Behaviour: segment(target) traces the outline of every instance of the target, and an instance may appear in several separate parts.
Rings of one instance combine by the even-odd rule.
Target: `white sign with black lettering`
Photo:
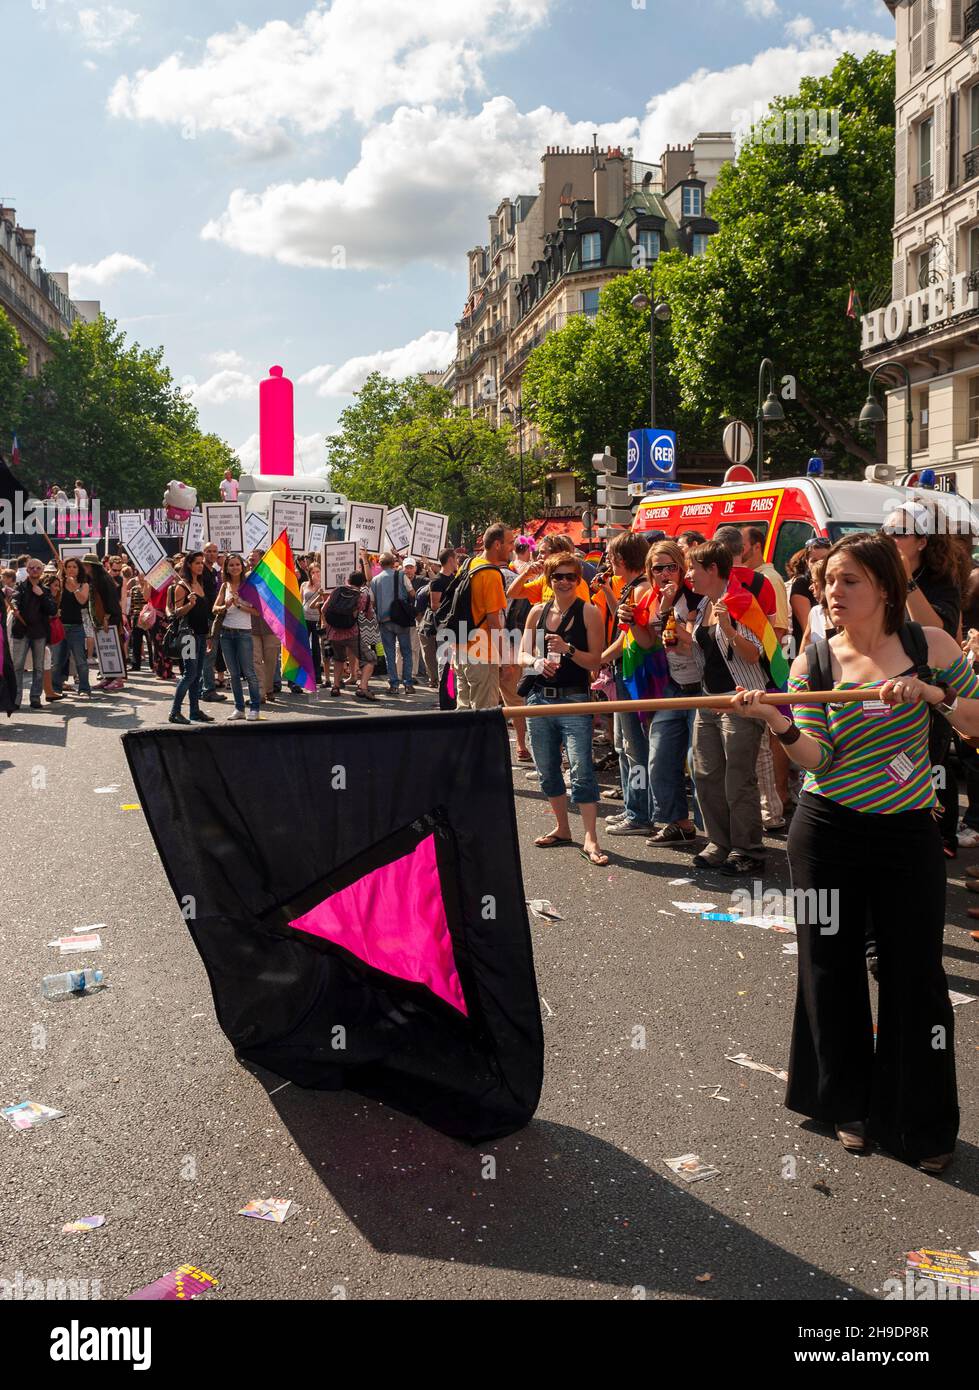
[[[268,522],[258,512],[249,512],[246,518],[244,532],[245,545],[243,553],[247,554],[254,549],[260,549],[266,546],[269,530]]]
[[[326,542],[327,526],[323,524],[311,524],[309,530],[307,544],[307,552],[312,555],[322,551],[323,546]]]
[[[118,517],[119,537],[120,543],[124,548],[128,546],[129,540],[144,523],[142,515],[138,512],[121,512]]]
[[[328,591],[347,583],[349,574],[358,568],[358,548],[356,542],[326,542],[322,548],[321,581],[322,587]]]
[[[204,533],[207,542],[217,544],[219,552],[241,555],[244,549],[244,509],[242,503],[203,503]]]
[[[204,545],[204,518],[202,513],[193,511],[184,524],[183,539],[184,552],[202,550]]]
[[[448,525],[448,519],[446,515],[415,509],[410,544],[410,553],[414,556],[436,561],[440,552],[444,548]]]
[[[100,677],[104,680],[125,678],[126,670],[118,628],[111,626],[104,630],[97,629],[95,635]]]
[[[310,507],[308,502],[273,498],[270,505],[270,537],[273,545],[285,530],[294,555],[305,553],[307,547]]]
[[[408,552],[411,540],[412,530],[412,520],[407,510],[402,504],[388,511],[386,522],[386,533],[388,541],[392,550],[403,554]]]
[[[382,505],[349,502],[347,511],[345,541],[355,543],[372,554],[378,554],[382,551],[385,531],[386,507]]]
[[[166,551],[154,533],[144,524],[130,536],[126,546],[128,556],[141,574],[146,575],[162,560],[168,559]]]

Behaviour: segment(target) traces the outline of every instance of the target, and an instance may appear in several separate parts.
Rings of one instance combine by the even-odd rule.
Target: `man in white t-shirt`
[[[222,501],[227,502],[237,502],[239,493],[239,485],[230,468],[228,468],[220,485],[220,493]]]

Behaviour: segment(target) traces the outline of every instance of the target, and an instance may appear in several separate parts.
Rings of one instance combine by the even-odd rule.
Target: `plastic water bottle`
[[[45,977],[42,983],[42,994],[45,999],[52,1000],[64,998],[72,994],[81,994],[93,991],[102,985],[104,977],[104,971],[89,969],[62,973]]]

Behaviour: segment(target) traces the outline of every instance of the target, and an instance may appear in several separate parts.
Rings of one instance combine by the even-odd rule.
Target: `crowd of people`
[[[970,538],[948,535],[934,502],[909,501],[877,532],[811,540],[790,560],[786,579],[764,560],[766,533],[760,526],[723,526],[711,536],[621,533],[598,555],[585,556],[567,534],[547,534],[538,545],[501,523],[488,526],[476,555],[448,546],[433,564],[388,553],[362,559],[343,584],[325,588],[318,555],[295,560],[319,696],[375,702],[374,675],[382,662],[389,696],[410,696],[425,683],[445,711],[506,709],[514,733],[514,763],[538,783],[553,820],[534,843],[541,851],[574,847],[596,869],[610,862],[598,839],[641,837],[648,847],[690,850],[694,870],[759,881],[774,837],[784,834],[794,889],[837,895],[832,922],[798,919],[800,980],[790,1068],[789,1107],[834,1125],[844,1147],[859,1152],[873,1134],[893,1152],[940,1173],[951,1159],[958,1124],[951,1010],[942,962],[946,861],[979,842],[979,589]],[[22,709],[25,667],[31,662],[29,706],[92,698],[90,668],[98,630],[117,629],[126,669],[97,683],[102,692],[119,691],[142,666],[171,687],[170,723],[212,723],[207,707],[231,697],[230,720],[258,720],[263,709],[313,694],[294,683],[284,695],[278,639],[241,586],[263,555],[219,555],[214,544],[174,557],[175,582],[154,592],[122,553],[47,563],[25,555],[2,573],[1,615],[10,647],[4,670],[9,704]],[[711,707],[637,709],[634,670],[648,659],[656,697],[714,696]],[[867,700],[788,705],[762,696],[878,686]],[[876,1044],[871,1021],[867,968],[881,986]],[[617,785],[601,791],[595,761],[618,763]],[[959,820],[959,773],[965,778],[967,809]],[[581,845],[572,834],[571,808],[581,817]],[[599,818],[603,796],[622,808]],[[763,625],[745,620],[748,606],[764,615]],[[603,715],[604,699],[627,706]]]

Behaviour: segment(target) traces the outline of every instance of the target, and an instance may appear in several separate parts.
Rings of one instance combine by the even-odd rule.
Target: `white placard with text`
[[[415,509],[410,544],[410,553],[414,556],[436,561],[440,552],[444,548],[448,525],[448,519],[446,515]]]
[[[162,560],[167,560],[167,552],[157,537],[144,522],[130,537],[126,547],[128,556],[141,574],[146,575]]]
[[[219,552],[241,555],[244,549],[244,509],[242,503],[203,503],[204,533],[206,541],[217,545]]]
[[[379,554],[383,549],[386,513],[387,509],[382,505],[349,502],[347,511],[345,541],[354,543],[371,554]]]
[[[306,553],[310,507],[308,502],[278,499],[273,498],[270,504],[270,541],[273,545],[278,539],[283,531],[287,532],[289,543],[294,555]]]
[[[358,568],[359,552],[356,542],[326,542],[322,548],[321,585],[326,590],[331,590],[341,585],[347,584],[349,574]]]

